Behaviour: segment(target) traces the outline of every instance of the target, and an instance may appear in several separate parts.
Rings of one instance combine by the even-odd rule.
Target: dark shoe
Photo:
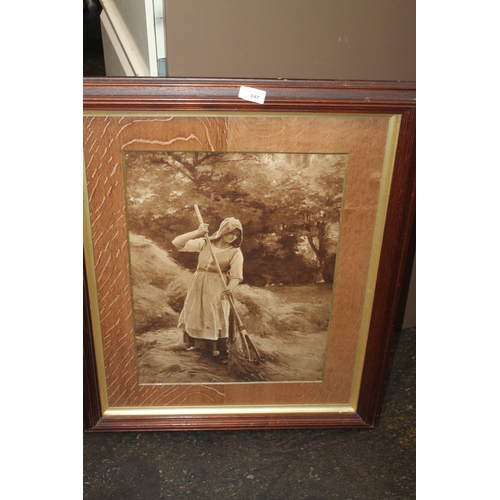
[[[217,358],[218,363],[223,364],[227,364],[229,361],[229,353],[226,351],[221,351],[218,357]]]

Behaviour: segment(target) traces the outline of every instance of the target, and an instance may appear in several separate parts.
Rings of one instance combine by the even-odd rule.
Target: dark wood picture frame
[[[172,412],[130,410],[110,415],[103,406],[103,392],[107,382],[99,371],[100,345],[96,340],[100,334],[97,302],[92,275],[92,241],[84,251],[84,328],[83,335],[84,373],[84,430],[92,431],[202,430],[304,428],[339,428],[374,427],[379,415],[388,367],[388,354],[396,319],[415,213],[415,180],[416,94],[414,82],[373,82],[270,80],[114,78],[86,78],[83,83],[83,97],[84,113],[99,116],[136,116],[142,113],[184,113],[188,116],[235,113],[239,116],[310,116],[374,117],[397,118],[393,159],[384,220],[380,236],[380,247],[363,355],[356,405],[353,411],[333,411],[328,407],[308,411],[307,404],[289,410],[275,405],[265,411],[244,406],[233,412],[220,407],[215,411],[183,412],[181,406]],[[266,91],[265,104],[258,104],[237,98],[241,85]]]

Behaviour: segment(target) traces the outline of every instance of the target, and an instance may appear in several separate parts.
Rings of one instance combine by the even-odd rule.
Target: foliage
[[[346,162],[345,156],[324,154],[219,153],[209,152],[126,152],[126,162],[128,222],[131,231],[148,237],[167,250],[172,250],[171,240],[176,236],[197,228],[198,224],[192,205],[198,204],[205,220],[214,233],[223,218],[231,216],[240,219],[244,229],[245,281],[250,284],[262,285],[278,283],[291,284],[303,284],[323,280],[331,283],[338,235]],[[185,268],[195,268],[197,256],[184,253],[176,253],[175,257]]]

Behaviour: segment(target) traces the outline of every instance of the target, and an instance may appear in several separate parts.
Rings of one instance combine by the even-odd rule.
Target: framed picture
[[[345,427],[373,427],[378,420],[388,365],[388,353],[394,327],[415,210],[415,88],[413,82],[366,82],[205,79],[148,79],[84,78],[84,424],[86,431],[186,430]]]

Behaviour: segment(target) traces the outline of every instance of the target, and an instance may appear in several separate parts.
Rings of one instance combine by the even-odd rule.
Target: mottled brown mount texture
[[[230,428],[344,425],[372,425],[375,421],[385,378],[385,360],[392,329],[414,205],[414,91],[411,84],[386,84],[377,89],[363,84],[313,83],[251,82],[259,88],[266,88],[268,106],[248,103],[232,96],[238,87],[235,82],[175,81],[163,86],[157,81],[94,79],[84,82],[84,149],[93,254],[108,404],[110,408],[127,407],[163,407],[241,405],[299,405],[350,404],[357,393],[355,372],[363,369],[357,413],[348,415],[282,416],[222,416],[122,419],[101,419],[102,410],[91,404],[86,417],[87,429],[188,428]],[[170,150],[347,153],[348,167],[325,377],[322,383],[273,383],[170,385],[138,385],[136,369],[122,155],[125,150]],[[401,115],[401,125],[374,299],[369,332],[361,341],[367,346],[363,364],[359,365],[363,315],[367,304],[367,291],[389,124],[391,115]],[[98,392],[95,376],[88,384],[88,391]],[[90,321],[86,321],[86,337],[90,338]],[[95,367],[87,360],[88,370],[95,372]]]

